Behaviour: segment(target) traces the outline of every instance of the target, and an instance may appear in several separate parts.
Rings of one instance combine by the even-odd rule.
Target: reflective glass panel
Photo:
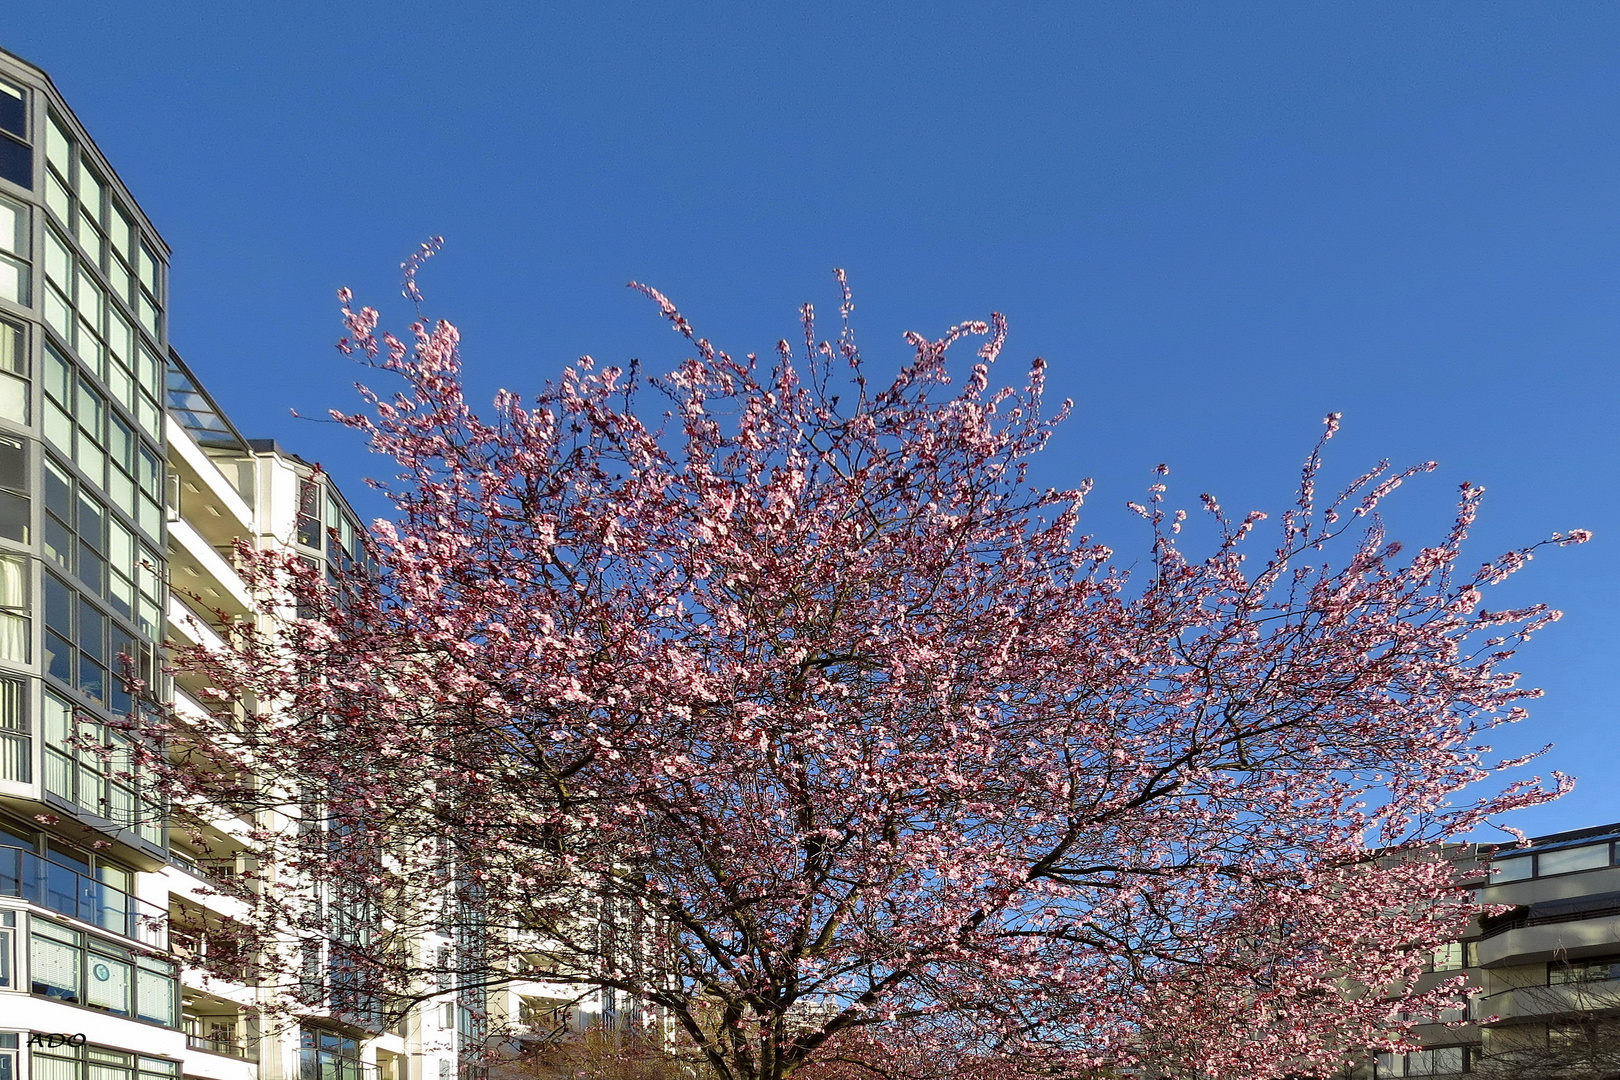
[[[0,491],[0,537],[20,543],[29,543],[30,502],[27,497],[9,492]]]
[[[28,214],[25,206],[0,197],[0,249],[26,258],[28,254]]]
[[[1537,857],[1537,876],[1546,876],[1610,866],[1610,844],[1604,843],[1540,853]]]
[[[55,934],[47,932],[41,924],[36,922],[30,949],[30,977],[32,993],[70,1002],[80,1001],[79,963],[80,953],[76,945],[59,940]]]
[[[26,341],[22,327],[0,319],[0,368],[26,376],[28,372]]]
[[[1493,867],[1496,872],[1490,879],[1490,884],[1496,884],[1527,879],[1532,876],[1532,857],[1527,855],[1494,860]]]
[[[0,133],[0,177],[24,188],[33,188],[33,156],[31,147],[17,139]]]
[[[6,81],[0,81],[0,131],[8,132],[22,138],[27,138],[27,98],[25,90]]]
[[[27,450],[25,441],[7,436],[0,436],[0,488],[18,492],[26,492],[28,488]]]
[[[133,965],[127,961],[91,952],[87,959],[87,1004],[122,1015],[128,1015],[131,1008]]]
[[[26,306],[31,303],[31,285],[29,267],[19,260],[8,256],[0,256],[0,297],[22,306]]]
[[[0,371],[0,418],[24,425],[29,424],[30,412],[29,384],[25,380]],[[4,336],[3,328],[0,328],[0,337]]]

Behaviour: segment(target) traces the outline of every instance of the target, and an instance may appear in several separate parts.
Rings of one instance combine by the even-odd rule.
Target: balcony
[[[168,942],[168,915],[165,910],[23,849],[0,845],[0,895],[15,897],[155,948],[166,949]]]
[[[304,1048],[301,1052],[298,1080],[381,1080],[377,1065],[325,1051]]]
[[[182,424],[177,424],[173,415],[169,417],[170,462],[182,488],[180,508],[188,520],[192,521],[215,545],[229,545],[235,537],[253,535],[252,511],[242,495]]]
[[[169,523],[171,584],[201,597],[202,603],[225,611],[234,616],[248,616],[254,609],[253,600],[231,562],[217,550],[188,521],[180,520]]]
[[[1514,988],[1477,999],[1476,1017],[1495,1016],[1504,1022],[1581,1014],[1585,1015],[1620,1012],[1620,980],[1595,980],[1553,985],[1534,985]]]
[[[1499,916],[1484,919],[1484,935],[1476,946],[1478,962],[1485,967],[1539,962],[1561,956],[1577,958],[1611,950],[1620,939],[1620,893],[1602,893],[1539,903]]]
[[[218,1054],[256,1063],[259,1059],[257,1041],[212,1029],[210,1034],[206,1035],[187,1032],[187,1048]]]

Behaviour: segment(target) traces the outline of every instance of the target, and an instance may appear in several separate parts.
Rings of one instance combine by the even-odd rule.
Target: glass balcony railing
[[[168,915],[166,911],[60,864],[51,862],[27,850],[0,845],[0,895],[16,897],[156,948],[166,949],[168,942]]]

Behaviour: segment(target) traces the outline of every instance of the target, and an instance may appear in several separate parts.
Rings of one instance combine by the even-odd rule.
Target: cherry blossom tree
[[[1401,1048],[1405,1026],[1457,1004],[1457,987],[1410,991],[1432,947],[1458,937],[1475,908],[1434,845],[1561,793],[1565,778],[1479,785],[1501,769],[1480,739],[1534,697],[1502,665],[1554,611],[1484,609],[1483,590],[1524,565],[1539,544],[1467,569],[1460,554],[1481,490],[1464,485],[1451,532],[1412,553],[1385,537],[1378,505],[1422,467],[1368,470],[1330,500],[1316,494],[1328,426],[1280,523],[1227,513],[1208,495],[1191,521],[1156,481],[1140,504],[1144,546],[1132,572],[1078,526],[1085,491],[1033,488],[1027,470],[1069,408],[1043,406],[1044,362],[998,389],[1003,319],[906,338],[910,358],[880,379],[855,346],[846,288],[836,340],[822,342],[807,304],[801,346],[737,358],[710,345],[659,292],[637,285],[675,329],[688,356],[657,378],[582,358],[532,399],[503,391],[483,416],[465,398],[456,328],[422,318],[401,341],[343,295],[347,350],[403,386],[342,419],[397,465],[393,519],[375,523],[375,571],[326,579],[275,552],[241,552],[262,618],[230,627],[228,650],[188,650],[178,662],[208,674],[222,702],[259,701],[174,730],[166,777],[176,797],[305,823],[255,833],[264,876],[311,887],[257,890],[254,923],[269,965],[297,966],[296,940],[335,939],[341,983],[401,1006],[446,984],[472,989],[525,978],[616,995],[723,1080],[994,1073],[1239,1078],[1325,1075],[1371,1047]],[[438,927],[462,947],[425,958],[410,942]]]

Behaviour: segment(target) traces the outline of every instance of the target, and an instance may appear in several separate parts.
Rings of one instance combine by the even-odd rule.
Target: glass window
[[[359,1080],[361,1073],[359,1044],[357,1040],[326,1029],[305,1027],[300,1032],[301,1059],[300,1080]]]
[[[130,1015],[132,999],[134,966],[128,959],[92,951],[87,958],[87,1004],[121,1015]]]
[[[22,681],[15,678],[0,678],[0,778],[28,783],[34,771],[28,733],[28,697]],[[7,837],[5,829],[0,829],[0,844],[16,845],[16,837]],[[24,655],[29,644],[24,641]]]
[[[79,614],[79,631],[77,639],[79,650],[78,686],[82,694],[98,703],[104,703],[107,697],[108,675],[106,664],[106,638],[108,619],[92,605],[81,599]]]
[[[1610,843],[1606,843],[1582,846],[1541,853],[1537,855],[1537,876],[1546,876],[1610,866]]]
[[[46,638],[47,668],[50,675],[70,686],[76,685],[75,672],[75,650],[72,644],[75,637],[73,623],[75,599],[72,589],[54,576],[47,574],[45,578],[46,606]]]
[[[24,664],[30,662],[30,622],[28,604],[28,570],[26,560],[18,556],[0,555],[0,660]],[[9,728],[6,702],[10,680],[0,679],[0,729]]]
[[[35,833],[30,829],[5,819],[0,819],[0,846],[8,846],[34,852],[36,844]],[[11,912],[0,912],[0,924],[11,925],[3,921],[10,916]]]
[[[76,502],[74,494],[75,482],[71,474],[52,457],[47,456],[44,468],[46,500],[46,505],[49,512],[67,522],[73,522]]]
[[[161,260],[148,244],[141,242],[139,274],[142,285],[155,297],[161,295]]]
[[[127,368],[135,362],[135,342],[133,325],[114,307],[109,305],[108,334],[109,350],[121,369]]]
[[[138,378],[142,388],[147,394],[155,398],[163,398],[165,391],[162,375],[165,368],[158,361],[157,355],[142,342],[138,350],[139,365]]]
[[[47,1050],[35,1049],[31,1056],[31,1074],[35,1080],[82,1080],[81,1072],[82,1066],[77,1057],[78,1050],[64,1047]]]
[[[180,1074],[177,1062],[141,1056],[138,1061],[143,1074],[152,1074],[157,1077],[174,1077]]]
[[[108,217],[109,236],[113,250],[121,260],[127,263],[130,259],[132,250],[133,225],[128,216],[121,207],[114,202],[110,205]]]
[[[44,268],[47,279],[58,286],[66,293],[71,293],[73,281],[73,257],[67,242],[58,235],[54,229],[46,229],[44,255]]]
[[[143,492],[154,499],[160,499],[163,494],[163,472],[157,455],[142,444],[138,451],[139,484]]]
[[[93,605],[81,598],[79,604],[78,645],[83,653],[99,662],[104,662],[106,658],[106,648],[105,643],[108,619]]]
[[[79,394],[76,410],[76,415],[81,429],[99,444],[104,444],[103,424],[106,410],[104,398],[82,375],[79,380]]]
[[[27,123],[28,101],[26,91],[6,81],[0,81],[0,177],[25,188],[32,188],[32,149],[27,143]]]
[[[0,488],[25,493],[29,490],[27,460],[27,448],[24,440],[7,436],[0,436]]]
[[[134,473],[134,452],[137,441],[132,430],[116,413],[109,413],[108,436],[108,449],[112,462],[120,469],[126,472]]]
[[[43,733],[46,740],[53,745],[67,746],[74,736],[75,719],[71,703],[53,692],[47,690],[44,699],[43,722]]]
[[[77,532],[82,542],[89,545],[96,551],[105,551],[104,530],[107,513],[102,504],[87,491],[80,488],[77,501]]]
[[[0,320],[0,369],[25,376],[29,375],[29,369],[24,330],[21,326],[4,320]]]
[[[28,306],[31,302],[31,281],[28,264],[9,256],[0,255],[0,297],[20,306]]]
[[[25,188],[32,188],[33,160],[31,148],[25,144],[8,136],[0,134],[0,179],[4,179]],[[0,100],[4,99],[5,94],[0,94]]]
[[[28,488],[27,445],[24,440],[0,435],[0,537],[26,544],[29,536],[30,502],[26,493]]]
[[[173,1027],[176,1023],[176,1011],[175,1002],[176,978],[173,966],[167,962],[155,958],[143,957],[137,961],[137,995],[140,1018]],[[167,1075],[174,1076],[174,1066],[169,1064]],[[143,1070],[147,1066],[143,1058]]]
[[[124,676],[129,670],[126,665],[133,665],[140,654],[133,637],[114,623],[111,630],[107,663],[110,673],[108,691],[109,710],[118,715],[127,715],[135,707],[132,697],[125,684]],[[121,770],[126,772],[130,769],[126,766]]]
[[[1532,856],[1525,855],[1494,860],[1493,867],[1496,872],[1490,879],[1490,884],[1496,884],[1527,879],[1532,876]]]
[[[59,337],[71,347],[74,342],[74,321],[71,314],[71,305],[62,291],[55,286],[49,286],[44,289],[44,313],[46,324],[57,333]]]
[[[31,412],[28,381],[0,371],[0,418],[24,425],[29,424]]]
[[[28,361],[24,331],[22,327],[0,319],[0,417],[24,425],[28,424],[30,415],[29,385],[25,378],[15,377],[28,375]]]
[[[323,532],[321,515],[322,505],[320,488],[318,482],[312,479],[300,479],[299,512],[297,523],[297,542],[302,545],[318,549],[322,547]]]
[[[29,253],[29,220],[27,207],[7,199],[0,198],[0,250],[26,258]]]
[[[170,1026],[175,1026],[175,968],[165,960],[148,957],[135,957],[123,947],[36,918],[32,922],[30,950],[32,992]],[[127,1053],[90,1046],[86,1055],[91,1063],[90,1078],[112,1076],[110,1072],[97,1072],[97,1065],[127,1071],[133,1062]],[[141,1071],[173,1077],[173,1067],[149,1069],[144,1058]]]
[[[46,393],[65,408],[71,408],[73,400],[72,396],[75,379],[72,363],[52,345],[46,344],[44,374]]]
[[[75,181],[75,188],[88,216],[99,225],[101,219],[103,195],[105,186],[98,176],[89,168],[81,155],[81,160]]]
[[[117,519],[109,516],[107,555],[113,570],[116,574],[127,577],[133,577],[136,563],[134,535]]]
[[[9,555],[0,555],[0,609],[11,610],[28,610],[28,581],[26,561],[21,556]]]
[[[0,130],[23,139],[27,139],[27,98],[25,90],[6,81],[0,80]]]
[[[1433,951],[1431,959],[1431,968],[1435,971],[1445,971],[1458,970],[1464,966],[1464,950],[1462,942],[1450,942],[1436,947]]]
[[[52,113],[48,118],[46,130],[46,154],[48,164],[57,171],[64,181],[69,178],[72,141],[60,119]]]
[[[87,274],[81,274],[79,282],[78,299],[78,309],[90,331],[98,335],[102,332],[102,319],[107,303],[106,296],[101,286]]]
[[[0,537],[22,543],[28,543],[30,510],[28,498],[8,491],[0,491]]]
[[[26,705],[27,697],[25,685],[17,679],[0,678],[0,730],[25,733],[28,729]],[[12,844],[15,838],[9,838],[4,830],[0,830],[0,844]]]
[[[46,605],[46,623],[48,627],[68,637],[73,637],[73,614],[75,600],[73,590],[53,574],[46,574],[45,579]]]
[[[91,265],[101,266],[103,260],[103,241],[100,233],[92,222],[91,213],[81,204],[75,231],[75,237],[80,247],[87,255]]]
[[[70,220],[72,200],[64,183],[54,171],[47,171],[45,181],[46,192],[45,197],[46,205],[61,223],[65,223]]]
[[[32,922],[30,949],[30,970],[31,992],[64,1001],[76,1002],[80,1000],[80,934],[36,918]]]

